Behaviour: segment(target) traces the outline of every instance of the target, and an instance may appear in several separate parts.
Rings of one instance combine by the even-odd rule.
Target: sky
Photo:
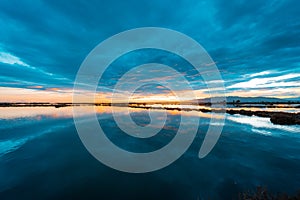
[[[35,1],[1,0],[0,8],[0,102],[30,102],[34,101],[43,102],[71,102],[73,84],[79,67],[91,50],[104,40],[120,32],[135,28],[146,27],[160,27],[167,28],[181,32],[194,39],[205,48],[216,64],[224,81],[227,96],[239,96],[256,97],[260,96],[284,98],[298,98],[300,94],[300,2],[296,0],[254,0],[250,1],[242,0],[225,1],[221,0],[177,0],[154,0],[150,1],[136,0],[121,1],[117,0],[86,1],[82,0],[73,1],[69,0],[57,1],[53,0]],[[121,57],[113,63],[100,81],[97,96],[100,102],[110,98],[114,87],[119,77],[138,64],[149,62],[155,62],[170,65],[185,75],[195,91],[198,98],[205,98],[209,96],[209,92],[201,77],[194,73],[186,61],[168,53],[151,50],[133,52]],[[159,85],[141,87],[136,93],[137,98],[150,98],[154,96],[158,99],[172,96],[171,91]]]

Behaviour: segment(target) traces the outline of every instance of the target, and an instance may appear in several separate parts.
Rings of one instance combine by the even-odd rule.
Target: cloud
[[[261,72],[250,74],[245,75],[245,77],[250,77],[251,78],[261,76],[269,75],[275,72],[273,71],[265,71]]]
[[[280,76],[275,77],[263,78],[254,78],[249,81],[237,83],[227,87],[228,89],[235,88],[240,88],[244,89],[251,88],[264,88],[275,87],[300,86],[300,82],[296,82],[294,81],[288,82],[287,80],[295,78],[300,78],[300,73],[298,74],[288,74]]]
[[[40,86],[36,85],[38,86],[29,86],[26,88],[33,89],[42,89],[43,87],[44,86]]]
[[[0,70],[0,86],[7,87],[26,88],[37,85],[44,87],[36,90],[45,90],[45,88],[72,88],[76,74],[82,62],[91,50],[102,41],[109,37],[122,31],[138,27],[155,26],[169,28],[180,31],[198,41],[210,54],[221,73],[229,93],[245,88],[259,90],[265,88],[279,88],[283,89],[299,85],[296,77],[289,81],[287,75],[294,74],[300,74],[300,13],[299,15],[300,5],[297,0],[284,1],[278,0],[254,1],[238,0],[227,1],[219,0],[205,1],[194,0],[188,1],[180,0],[175,3],[171,0],[162,1],[158,0],[149,1],[130,0],[126,1],[108,0],[99,1],[93,0],[88,2],[80,1],[56,1],[46,0],[33,3],[29,1],[20,1],[17,6],[9,0],[3,0],[0,5],[0,33],[1,37]],[[119,78],[127,71],[138,64],[144,64],[143,62],[157,62],[171,66],[183,74],[195,89],[202,89],[206,87],[200,75],[196,73],[187,63],[172,56],[153,51],[149,53],[145,52],[134,53],[113,63],[101,80],[98,85],[112,89]],[[275,81],[275,77],[287,77],[285,79]]]
[[[16,64],[21,65],[27,67],[28,67],[30,66],[22,61],[21,60],[21,59],[15,56],[10,54],[11,53],[5,52],[0,52],[0,62],[7,64],[13,64],[11,65]]]

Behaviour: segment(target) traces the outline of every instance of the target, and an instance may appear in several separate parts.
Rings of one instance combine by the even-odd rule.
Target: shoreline
[[[149,107],[134,106],[130,106],[128,107],[134,108],[155,109],[175,110],[180,111],[188,111],[186,112],[192,111],[196,111],[206,113],[226,113],[231,115],[235,115],[238,114],[251,117],[252,116],[262,117],[266,118],[270,118],[270,120],[273,124],[282,125],[300,125],[300,112],[296,113],[281,112],[263,111],[253,111],[241,109],[242,110],[227,109],[229,108],[219,109],[209,109],[203,108],[199,109],[185,108],[177,108],[159,107],[155,107],[147,106]]]
[[[189,104],[195,106],[207,106],[207,108],[197,108],[163,107],[165,105],[171,105],[169,104],[160,104],[163,106],[152,106],[155,104],[137,103],[128,103],[130,104],[122,103],[118,103],[114,104],[108,103],[75,103],[77,104],[69,103],[40,103],[36,102],[34,103],[0,103],[0,107],[53,107],[57,108],[73,106],[107,106],[126,107],[144,109],[168,110],[179,111],[185,111],[187,112],[194,111],[206,113],[226,113],[231,115],[235,115],[237,114],[252,117],[250,116],[255,116],[260,117],[269,118],[273,124],[282,125],[300,125],[300,112],[292,113],[287,112],[265,111],[256,111],[246,110],[243,108],[257,108],[252,106],[246,107],[235,107],[242,109],[223,108],[215,109],[217,108],[212,108],[208,105],[201,105]],[[285,108],[281,106],[276,108]],[[171,104],[174,105],[180,105],[178,104]],[[293,107],[296,109],[299,107]],[[263,108],[268,108],[267,106]]]

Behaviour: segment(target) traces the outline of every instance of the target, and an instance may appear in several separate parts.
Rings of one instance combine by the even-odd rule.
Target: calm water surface
[[[200,126],[195,140],[186,153],[179,159],[169,166],[158,171],[144,174],[129,174],[110,169],[93,158],[84,147],[77,134],[72,117],[72,107],[67,107],[58,109],[43,107],[15,108],[0,108],[0,199],[142,199],[235,199],[241,191],[254,190],[256,186],[267,186],[270,191],[277,192],[296,193],[300,188],[300,126],[287,126],[273,125],[268,118],[251,117],[236,115],[227,115],[226,123],[219,141],[211,153],[204,159],[198,159],[198,152],[209,124],[210,117],[218,117],[218,115],[193,112],[168,112],[168,118],[165,127],[153,138],[144,140],[130,137],[119,129],[114,121],[109,107],[96,107],[98,119],[111,141],[122,148],[132,151],[141,152],[153,151],[162,147],[173,139],[180,122],[180,114],[188,115],[191,125],[196,119],[200,119]],[[147,111],[140,109],[131,109],[131,116],[138,125],[147,125],[150,119]],[[82,120],[89,120],[90,112],[82,112]],[[117,111],[122,115],[125,111],[121,108]]]

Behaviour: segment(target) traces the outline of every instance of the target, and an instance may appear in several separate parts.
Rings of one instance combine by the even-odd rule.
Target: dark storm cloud
[[[33,68],[18,65],[0,64],[1,71],[0,86],[6,86],[14,83],[16,87],[25,87],[31,84],[42,85],[48,84],[58,87],[72,87],[72,82],[81,63],[88,53],[100,42],[112,35],[128,29],[147,26],[156,26],[170,28],[184,33],[199,41],[216,62],[225,81],[225,85],[229,87],[240,82],[247,82],[254,78],[246,74],[253,74],[271,70],[273,74],[264,74],[261,78],[271,76],[279,76],[292,73],[300,73],[300,59],[299,55],[300,45],[300,3],[295,0],[282,1],[276,0],[262,1],[258,0],[250,1],[241,0],[225,1],[221,0],[205,1],[162,1],[158,0],[148,1],[131,0],[127,1],[108,0],[102,1],[11,1],[6,0],[0,2],[0,50],[17,57]],[[112,76],[125,66],[136,63],[133,59],[123,59],[124,64],[114,68],[117,72],[107,72]],[[154,54],[154,61],[164,62],[167,57]],[[194,78],[192,85],[203,89],[202,82]],[[117,79],[112,78],[106,82],[112,86]],[[178,64],[178,68],[186,66],[183,62]]]

